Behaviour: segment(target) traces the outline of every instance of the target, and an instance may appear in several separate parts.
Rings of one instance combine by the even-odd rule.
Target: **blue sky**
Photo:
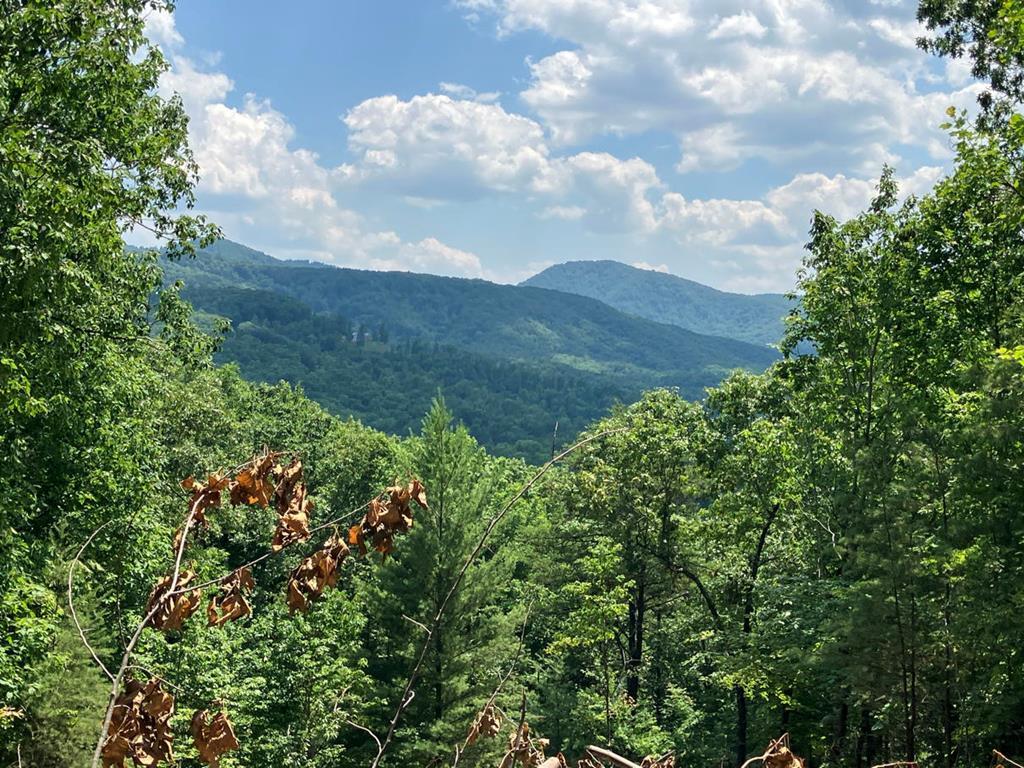
[[[915,48],[914,4],[892,0],[388,0],[298,3],[180,0],[174,14],[153,13],[147,31],[172,64],[160,87],[181,94],[191,119],[190,136],[200,170],[199,207],[221,224],[227,236],[282,258],[305,258],[361,268],[409,270],[516,282],[550,264],[572,259],[611,258],[688,277],[728,290],[754,292],[790,289],[813,208],[848,217],[865,205],[883,163],[893,164],[906,192],[924,193],[949,165],[949,141],[938,127],[948,106],[971,107],[979,89],[962,62],[937,61]]]

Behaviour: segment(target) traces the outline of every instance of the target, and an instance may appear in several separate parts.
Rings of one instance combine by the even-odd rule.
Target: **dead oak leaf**
[[[215,768],[219,765],[220,758],[224,753],[237,749],[239,745],[232,725],[226,713],[221,711],[211,717],[206,709],[195,712],[191,721],[191,729],[196,747],[201,761]]]
[[[243,593],[254,590],[254,582],[250,568],[246,567],[234,572],[223,580],[218,593],[212,597],[207,607],[208,625],[213,626],[218,626],[251,614],[251,607]]]
[[[336,586],[339,574],[338,569],[350,550],[341,538],[336,534],[330,537],[319,550],[303,560],[291,573],[288,584],[288,605],[291,612],[305,612],[312,600],[320,596],[326,588]]]
[[[188,586],[195,578],[194,572],[187,570],[181,572],[173,596],[171,592],[173,575],[164,576],[153,588],[149,596],[146,607],[147,616],[152,613],[149,624],[162,631],[180,630],[184,623],[198,608],[201,600],[201,590],[188,590]],[[187,590],[180,593],[177,590]]]

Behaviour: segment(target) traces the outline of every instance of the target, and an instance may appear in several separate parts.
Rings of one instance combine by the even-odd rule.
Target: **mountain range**
[[[572,435],[615,402],[630,402],[648,387],[673,386],[695,399],[733,369],[763,370],[779,356],[768,344],[706,334],[623,311],[593,297],[531,284],[518,286],[422,274],[347,269],[311,262],[280,260],[224,239],[189,259],[163,262],[167,281],[182,280],[182,295],[192,303],[201,319],[226,316],[234,326],[217,359],[236,363],[248,379],[272,382],[283,379],[303,386],[309,395],[333,411],[396,434],[413,430],[438,390],[481,442],[496,452],[538,460],[551,452],[556,422],[561,435]],[[748,297],[756,309],[734,312],[738,325],[716,325],[757,339],[770,338],[780,320],[762,307],[762,297]],[[694,284],[710,293],[693,292],[698,302],[710,297],[741,307],[735,296]],[[708,307],[674,311],[673,318],[715,313]],[[579,262],[572,269],[582,275],[589,263],[606,272],[609,262]],[[642,297],[619,291],[620,302],[642,303]],[[755,333],[758,317],[771,327]],[[639,291],[647,276],[640,274]]]

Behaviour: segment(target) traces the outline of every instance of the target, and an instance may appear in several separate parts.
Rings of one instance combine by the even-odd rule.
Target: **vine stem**
[[[393,739],[396,728],[403,712],[411,700],[410,696],[417,681],[433,637],[451,600],[460,586],[467,572],[484,548],[491,534],[515,504],[557,463],[583,446],[606,436],[627,431],[627,426],[603,431],[582,439],[549,460],[491,517],[473,549],[465,560],[432,620],[421,647],[415,664],[408,678],[384,739],[380,745],[370,768],[378,768]]]

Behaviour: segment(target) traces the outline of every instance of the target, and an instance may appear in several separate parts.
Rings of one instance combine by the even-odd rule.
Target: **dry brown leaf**
[[[162,631],[179,630],[183,624],[198,608],[201,600],[201,590],[196,589],[169,596],[173,575],[167,575],[154,586],[147,601],[146,614],[156,608],[150,620],[150,625]],[[176,589],[186,589],[195,577],[194,571],[181,571]]]
[[[803,759],[793,754],[790,748],[788,734],[785,734],[778,739],[771,742],[765,752],[762,764],[763,768],[804,768],[804,763]]]
[[[310,514],[314,508],[314,504],[307,496],[306,486],[304,482],[298,482],[292,486],[290,499],[284,513],[279,514],[278,522],[272,542],[272,550],[277,551],[294,543],[308,540],[310,534],[309,529]],[[278,509],[282,506],[279,500]]]
[[[210,473],[205,483],[198,482],[191,475],[181,482],[181,487],[186,490],[192,491],[192,496],[189,504],[194,507],[193,519],[197,522],[208,525],[205,512],[208,508],[221,506],[221,493],[229,484],[229,477],[219,473]]]
[[[237,749],[239,745],[234,733],[233,727],[225,712],[219,712],[211,718],[207,710],[199,710],[193,716],[191,723],[191,729],[200,760],[215,768],[219,765],[219,759],[224,753]]]
[[[246,504],[264,507],[268,506],[275,492],[275,486],[270,477],[277,460],[282,454],[278,452],[271,452],[266,448],[260,453],[255,455],[238,473],[230,485],[230,498],[232,505]]]
[[[222,581],[219,592],[212,597],[207,608],[208,625],[217,626],[246,616],[251,613],[251,608],[243,592],[254,590],[254,582],[250,568],[246,567],[232,573]]]
[[[525,722],[509,736],[509,748],[501,764],[501,768],[509,768],[517,762],[524,768],[539,768],[545,761],[544,751],[549,744],[549,740],[542,738],[533,739],[530,735],[529,724]]]
[[[143,684],[132,679],[126,681],[124,689],[116,699],[109,727],[100,751],[104,768],[123,765],[125,759],[131,759],[135,765],[154,766],[161,762],[171,762],[173,758],[173,734],[170,727],[170,720],[174,712],[174,697],[162,688],[161,681],[154,678]]]
[[[25,716],[23,711],[9,706],[0,707],[0,720],[9,719],[21,719]]]
[[[345,542],[335,533],[324,544],[320,549],[305,559],[293,570],[288,583],[288,605],[291,612],[305,612],[312,600],[320,596],[325,588],[336,586],[339,567],[349,552]]]
[[[477,714],[471,726],[467,736],[467,744],[472,745],[481,737],[487,737],[492,738],[497,736],[500,730],[502,720],[492,704],[488,704],[484,709]]]
[[[278,465],[274,468],[274,473],[278,480],[274,493],[277,510],[279,515],[285,514],[291,502],[294,486],[303,480],[303,466],[301,460],[295,459],[285,467]]]
[[[413,500],[426,509],[426,491],[420,482],[414,479],[406,486],[396,485],[388,488],[377,498],[371,501],[368,509],[359,523],[349,529],[349,543],[360,548],[360,555],[365,555],[369,545],[386,557],[394,548],[394,536],[399,533],[404,533],[411,529],[413,522],[413,513],[409,502]]]

